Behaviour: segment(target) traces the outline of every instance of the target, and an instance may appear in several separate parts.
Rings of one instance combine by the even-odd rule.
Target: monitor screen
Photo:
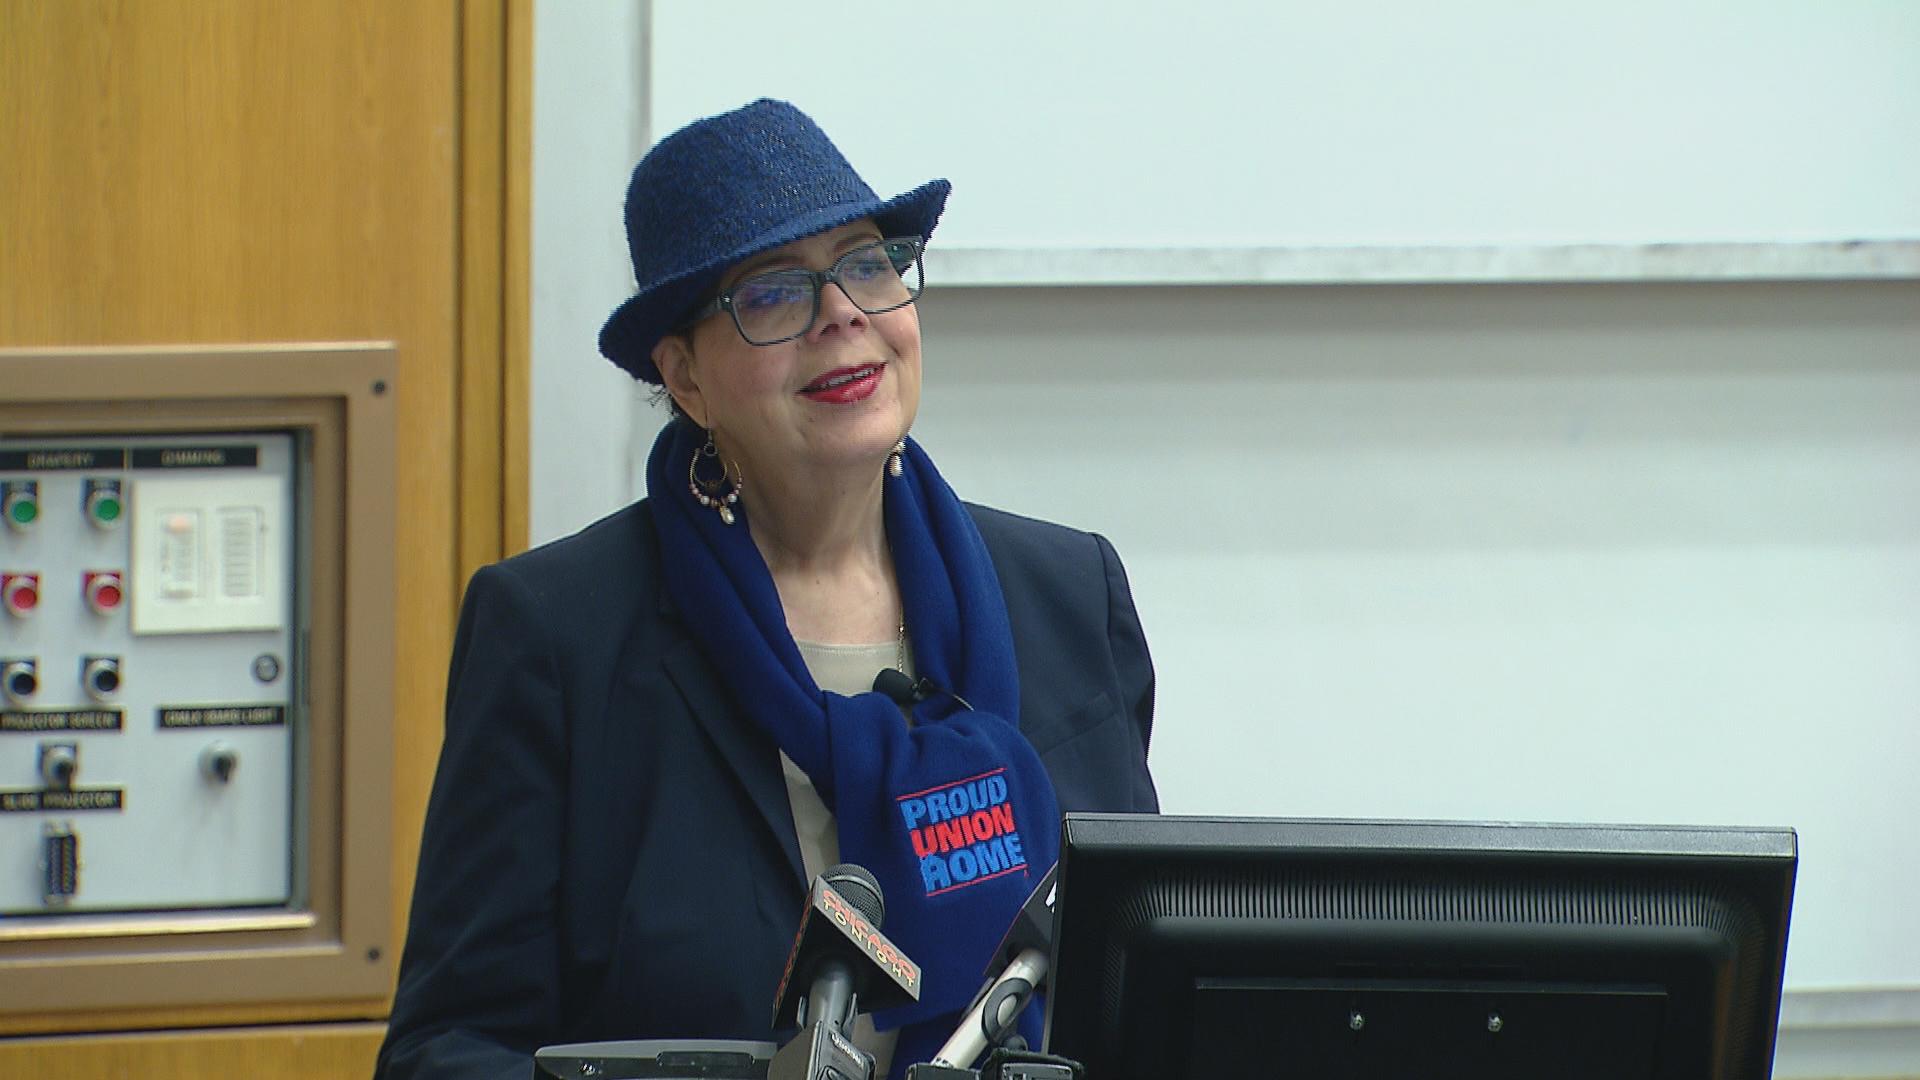
[[[1071,814],[1065,820],[1047,1021],[1047,1050],[1082,1061],[1098,1080],[1240,1077],[1555,1077],[1564,1080],[1763,1080],[1770,1075],[1797,853],[1791,829],[1291,820]]]

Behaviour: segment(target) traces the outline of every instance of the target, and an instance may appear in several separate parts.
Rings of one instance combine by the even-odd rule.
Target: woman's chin
[[[817,468],[839,474],[858,474],[865,471],[884,469],[888,457],[899,440],[898,435],[887,439],[867,438],[835,445],[818,446],[812,456]]]

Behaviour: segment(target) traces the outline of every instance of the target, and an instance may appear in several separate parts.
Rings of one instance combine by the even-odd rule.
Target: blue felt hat
[[[872,217],[884,236],[930,236],[952,186],[939,178],[889,200],[879,199],[817,125],[791,104],[764,98],[734,111],[698,120],[659,141],[635,167],[626,196],[625,221],[637,292],[610,315],[599,336],[600,352],[637,378],[658,384],[663,380],[650,355],[655,345],[698,304],[710,298],[723,271],[747,257],[861,218]]]

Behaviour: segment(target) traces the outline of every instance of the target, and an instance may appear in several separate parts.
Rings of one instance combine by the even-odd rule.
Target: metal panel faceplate
[[[13,586],[0,617],[0,660],[11,681],[0,684],[0,915],[284,906],[296,901],[295,754],[304,727],[298,630],[303,576],[294,515],[302,484],[295,432],[159,434],[39,435],[0,439],[0,491],[9,496],[0,530],[0,576]]]

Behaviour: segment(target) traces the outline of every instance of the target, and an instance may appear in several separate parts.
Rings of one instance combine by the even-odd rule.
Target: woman
[[[908,433],[920,398],[919,255],[950,190],[944,179],[881,201],[809,119],[788,104],[766,100],[692,124],[659,143],[634,170],[625,215],[638,289],[602,329],[601,351],[636,377],[663,387],[675,410],[648,459],[648,498],[576,535],[478,572],[469,586],[452,662],[445,743],[430,801],[406,949],[380,1073],[389,1076],[528,1076],[528,1054],[541,1044],[627,1038],[788,1038],[770,1029],[774,993],[811,877],[841,859],[867,866],[885,890],[887,935],[924,968],[921,1002],[880,1016],[856,1037],[901,1071],[944,1041],[1018,905],[1056,858],[1061,810],[1155,811],[1145,758],[1154,694],[1150,661],[1120,563],[1103,538],[959,502]],[[896,699],[869,690],[882,668],[902,670],[919,689]]]

